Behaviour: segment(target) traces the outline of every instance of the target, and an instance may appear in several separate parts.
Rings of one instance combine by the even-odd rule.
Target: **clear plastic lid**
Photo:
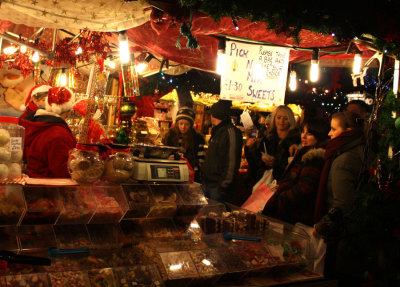
[[[25,129],[17,124],[11,123],[0,122],[0,182],[5,182],[7,181],[21,178],[22,172],[23,149],[24,145]]]

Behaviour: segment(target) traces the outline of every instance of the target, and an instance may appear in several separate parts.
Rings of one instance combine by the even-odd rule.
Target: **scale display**
[[[179,166],[164,166],[152,165],[150,166],[151,170],[151,174],[153,179],[180,179],[180,170]]]
[[[154,159],[135,159],[134,164],[134,169],[133,178],[137,180],[147,181],[164,182],[187,182],[189,179],[189,173],[188,168],[185,161],[170,160]]]

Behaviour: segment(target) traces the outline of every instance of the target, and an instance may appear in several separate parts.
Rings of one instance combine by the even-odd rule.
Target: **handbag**
[[[253,188],[253,192],[243,205],[242,204],[241,208],[257,213],[261,212],[264,208],[269,199],[273,196],[276,186],[276,182],[273,178],[272,173],[272,169],[270,169],[265,171],[263,176],[256,184]]]

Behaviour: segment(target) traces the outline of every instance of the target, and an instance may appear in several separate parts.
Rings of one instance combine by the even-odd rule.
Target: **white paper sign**
[[[10,151],[21,151],[22,149],[22,137],[11,137],[10,140]]]
[[[233,41],[226,41],[226,60],[225,67],[221,77],[221,91],[220,98],[236,101],[244,102],[261,103],[275,105],[280,105],[284,103],[290,48],[251,44],[242,43]]]

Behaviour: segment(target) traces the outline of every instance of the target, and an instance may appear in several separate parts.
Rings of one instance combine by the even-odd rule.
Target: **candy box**
[[[114,268],[113,270],[116,278],[117,286],[122,287],[134,286],[151,287],[160,287],[164,285],[157,269],[154,265],[137,265],[135,266],[131,266],[118,268]]]
[[[25,225],[30,224],[55,224],[62,209],[62,205],[59,194],[58,187],[52,186],[23,186],[24,195],[27,206],[27,210],[21,224]]]
[[[96,211],[96,201],[90,186],[86,186],[69,186],[59,187],[59,191],[61,199],[62,205],[62,210],[56,224],[87,224],[90,220]]]
[[[3,227],[0,227],[0,243],[1,249],[2,249],[15,252],[19,251],[17,235],[17,227],[15,226],[7,226]]]
[[[25,225],[18,227],[18,233],[20,244],[21,250],[24,251],[45,250],[49,247],[56,246],[56,242],[54,233],[52,225]]]
[[[122,219],[129,208],[124,192],[120,186],[115,185],[113,186],[92,186],[93,193],[96,200],[97,208],[95,213],[91,219],[89,224],[112,223],[118,223]]]
[[[119,224],[90,224],[86,225],[92,245],[92,247],[97,248],[112,248],[119,247],[124,241],[124,236],[122,232]]]
[[[20,221],[25,213],[26,209],[25,199],[24,198],[22,186],[18,185],[8,184],[6,185],[0,185],[0,225],[17,225]]]
[[[55,235],[58,248],[75,248],[90,247],[91,243],[87,229],[85,225],[81,224],[77,224],[75,225],[56,225],[53,227]]]

